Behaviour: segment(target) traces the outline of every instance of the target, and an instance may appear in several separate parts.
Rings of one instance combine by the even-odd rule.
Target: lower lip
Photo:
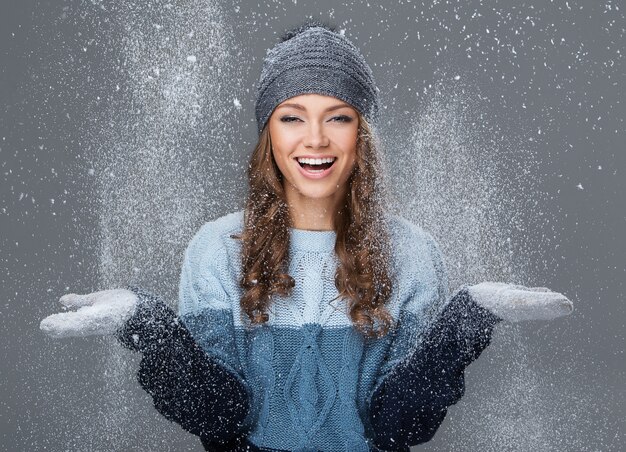
[[[335,163],[336,165],[336,159],[332,166],[320,172],[313,173],[311,172],[306,171],[297,161],[298,160],[294,160],[298,168],[303,176],[310,179],[320,179],[326,177],[333,170]]]

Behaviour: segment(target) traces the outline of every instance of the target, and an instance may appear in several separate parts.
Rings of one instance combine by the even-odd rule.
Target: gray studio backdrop
[[[625,264],[624,4],[618,1],[351,1],[347,2],[263,1],[21,1],[2,3],[0,165],[2,173],[1,234],[1,441],[3,450],[202,450],[199,440],[160,416],[134,379],[139,357],[122,349],[110,337],[54,341],[38,331],[40,319],[59,310],[58,298],[67,292],[83,293],[135,283],[159,294],[174,308],[183,249],[202,223],[240,208],[246,189],[245,168],[256,137],[253,107],[254,89],[263,56],[283,30],[310,16],[335,23],[360,47],[374,71],[385,107],[379,129],[386,179],[394,199],[389,206],[433,233],[442,246],[451,276],[451,288],[487,279],[550,287],[569,296],[576,305],[572,316],[552,322],[499,326],[492,344],[466,372],[466,395],[449,413],[433,440],[415,451],[622,451],[625,438],[624,292]]]

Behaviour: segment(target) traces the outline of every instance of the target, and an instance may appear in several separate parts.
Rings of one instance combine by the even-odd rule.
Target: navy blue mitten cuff
[[[165,340],[173,334],[180,321],[172,309],[155,295],[137,286],[129,285],[126,288],[136,294],[138,298],[137,307],[133,314],[116,333],[117,340],[125,347],[133,351],[140,352],[145,352],[148,348],[157,346],[161,341]]]

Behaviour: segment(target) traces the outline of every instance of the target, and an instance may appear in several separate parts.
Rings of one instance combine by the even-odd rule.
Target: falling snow
[[[551,325],[501,326],[484,356],[469,368],[465,398],[449,410],[447,421],[423,450],[616,451],[626,442],[624,427],[624,351],[624,226],[624,9],[621,2],[540,1],[514,2],[400,0],[396,2],[347,1],[326,9],[294,0],[232,3],[209,0],[104,2],[88,0],[43,5],[7,23],[7,48],[18,56],[3,66],[9,74],[0,147],[3,192],[5,295],[0,305],[9,359],[6,381],[14,382],[5,399],[11,450],[198,450],[198,440],[158,415],[133,379],[138,360],[111,340],[44,342],[35,326],[42,316],[54,312],[59,295],[121,286],[131,282],[148,286],[175,304],[182,252],[191,236],[204,221],[241,208],[248,157],[255,142],[254,87],[264,52],[297,17],[326,15],[364,51],[377,79],[384,108],[377,130],[391,202],[389,207],[432,232],[442,245],[453,288],[487,279],[534,285],[551,284],[573,298],[581,314]]]

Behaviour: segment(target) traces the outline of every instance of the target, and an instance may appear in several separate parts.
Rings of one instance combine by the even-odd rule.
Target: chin
[[[318,187],[304,186],[296,187],[297,191],[303,196],[307,198],[316,199],[321,199],[330,197],[335,195],[338,191],[337,184],[332,184],[328,183],[323,187]]]
[[[299,191],[302,196],[307,198],[314,199],[322,199],[330,197],[334,195],[335,195],[336,191],[313,191],[301,190],[303,191]]]

